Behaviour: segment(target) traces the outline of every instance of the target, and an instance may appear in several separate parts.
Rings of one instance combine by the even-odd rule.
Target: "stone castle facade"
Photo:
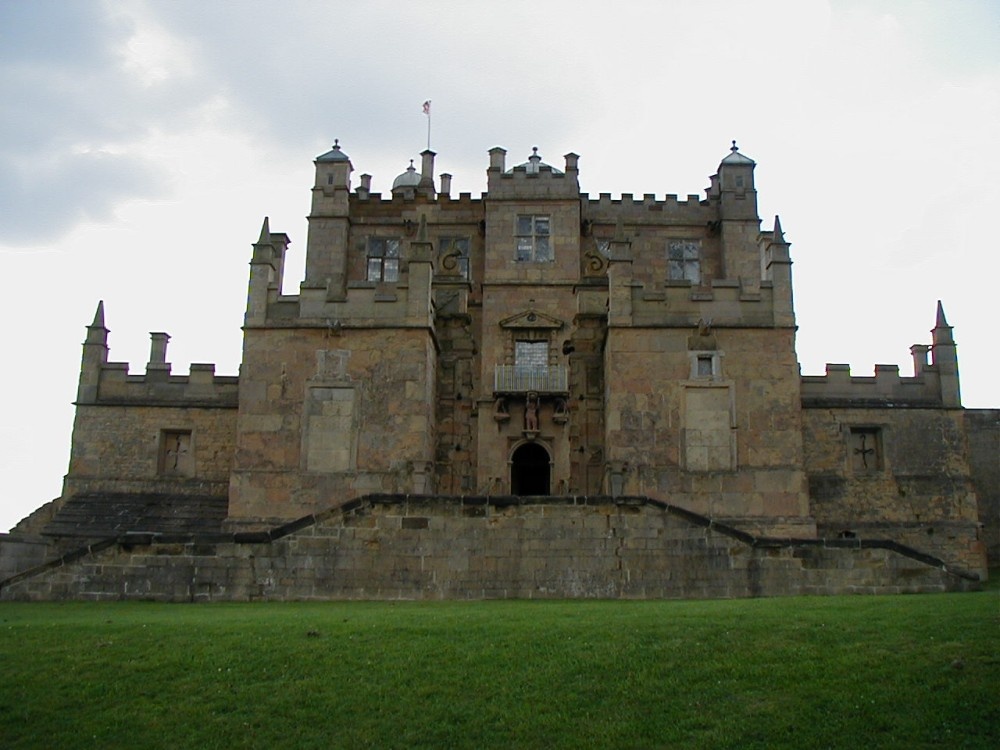
[[[996,457],[1000,412],[962,409],[955,340],[939,302],[930,341],[911,347],[914,376],[901,378],[898,366],[878,366],[874,377],[853,377],[846,366],[829,364],[826,375],[801,377],[796,355],[790,250],[776,216],[772,229],[760,229],[752,161],[733,145],[702,197],[581,195],[575,153],[558,170],[534,154],[510,168],[503,148],[490,150],[487,193],[451,195],[451,175],[434,176],[434,152],[396,178],[390,197],[371,192],[368,174],[352,189],[353,164],[338,145],[316,159],[305,273],[298,295],[281,293],[288,237],[264,224],[251,259],[240,376],[217,376],[212,365],[193,364],[188,375],[171,374],[165,333],[153,333],[150,360],[141,376],[110,359],[103,306],[99,306],[84,344],[70,464],[62,497],[22,523],[6,541],[7,596],[85,595],[79,576],[65,570],[53,589],[52,556],[114,556],[94,569],[121,567],[95,595],[123,595],[123,575],[148,596],[179,586],[194,598],[192,584],[141,575],[149,560],[133,550],[142,531],[154,547],[167,534],[228,583],[204,583],[201,590],[246,599],[259,589],[242,573],[236,548],[205,553],[204,544],[271,545],[257,557],[288,560],[303,553],[285,537],[311,536],[316,559],[331,564],[328,583],[271,585],[271,596],[496,595],[744,595],[809,591],[780,564],[760,582],[761,560],[727,553],[740,584],[692,585],[691,561],[720,546],[718,533],[757,549],[765,539],[794,562],[800,549],[857,550],[820,567],[832,590],[851,590],[844,560],[877,547],[969,580],[985,576],[987,547],[999,552]],[[684,555],[646,543],[624,578],[601,534],[631,539],[659,538],[680,517],[698,528]],[[872,591],[899,588],[898,564],[881,559],[861,566],[879,578]],[[355,559],[353,584],[334,584],[330,556]],[[662,560],[685,558],[683,581],[672,588]],[[411,569],[416,554],[429,560],[430,578]],[[493,568],[475,548],[495,548]],[[539,551],[558,548],[560,562]],[[920,588],[948,587],[936,578]]]

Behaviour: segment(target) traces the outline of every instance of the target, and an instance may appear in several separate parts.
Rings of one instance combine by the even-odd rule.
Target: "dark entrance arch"
[[[550,460],[548,452],[544,447],[536,443],[529,442],[521,445],[513,453],[511,459],[511,490],[513,495],[550,495]]]

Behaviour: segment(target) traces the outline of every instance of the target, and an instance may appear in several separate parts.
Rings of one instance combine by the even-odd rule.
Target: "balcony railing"
[[[547,393],[563,393],[568,391],[568,374],[564,365],[539,366],[495,365],[494,392],[501,393],[524,393],[528,392]]]

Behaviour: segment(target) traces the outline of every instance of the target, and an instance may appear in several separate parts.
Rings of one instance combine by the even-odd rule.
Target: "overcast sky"
[[[994,219],[1000,202],[1000,180],[993,171],[1000,135],[1000,4],[994,0],[717,2],[706,0],[572,2],[408,2],[0,0],[0,257],[6,282],[0,305],[5,330],[0,378],[0,530],[59,494],[67,466],[81,343],[99,300],[104,299],[112,358],[141,373],[149,357],[149,331],[168,331],[174,373],[186,373],[191,362],[215,362],[218,374],[237,374],[250,249],[264,216],[293,239],[285,290],[294,293],[301,278],[314,158],[338,139],[359,174],[371,173],[373,190],[388,193],[392,181],[427,144],[422,101],[432,99],[432,148],[437,152],[436,171],[454,174],[453,192],[483,192],[489,148],[507,148],[509,164],[525,161],[533,146],[556,167],[569,150],[580,154],[581,186],[588,193],[701,194],[733,139],[754,161],[764,229],[779,215],[793,254],[799,356],[804,374],[822,374],[825,362],[850,363],[854,374],[871,375],[875,363],[895,363],[911,375],[910,344],[929,343],[937,299],[942,300],[958,341],[964,405],[999,408],[997,322],[1000,244]]]

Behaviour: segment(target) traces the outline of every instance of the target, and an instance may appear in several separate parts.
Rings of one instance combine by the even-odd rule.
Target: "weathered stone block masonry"
[[[216,376],[213,365],[193,364],[188,375],[174,375],[166,358],[168,334],[154,333],[144,375],[110,360],[104,306],[100,304],[85,338],[70,463],[62,494],[0,538],[0,595],[3,599],[146,598],[170,601],[357,598],[705,597],[963,590],[981,585],[989,555],[1000,556],[1000,411],[962,409],[956,345],[940,302],[929,342],[912,346],[913,377],[881,364],[873,377],[853,377],[844,365],[828,365],[826,376],[800,376],[796,354],[790,247],[777,220],[765,231],[757,214],[754,163],[733,146],[702,196],[590,197],[579,192],[577,155],[567,154],[563,171],[544,163],[536,152],[524,163],[507,169],[504,149],[490,150],[486,194],[451,196],[451,175],[434,179],[434,152],[396,178],[389,198],[370,191],[370,175],[351,188],[352,163],[338,146],[317,158],[304,277],[297,296],[281,293],[289,237],[264,225],[252,253],[240,376]]]

